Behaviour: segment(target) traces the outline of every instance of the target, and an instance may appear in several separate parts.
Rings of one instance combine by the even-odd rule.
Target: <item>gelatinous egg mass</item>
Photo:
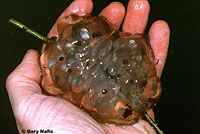
[[[83,16],[83,17],[72,15],[63,19],[58,22],[58,27],[59,36],[56,43],[43,46],[41,60],[40,58],[43,73],[42,84],[45,91],[52,95],[60,96],[85,109],[96,121],[118,124],[131,124],[136,122],[141,116],[144,111],[152,107],[157,101],[161,93],[161,88],[159,78],[157,78],[155,67],[153,63],[153,54],[147,37],[141,34],[131,34],[115,31],[107,20],[103,17]]]

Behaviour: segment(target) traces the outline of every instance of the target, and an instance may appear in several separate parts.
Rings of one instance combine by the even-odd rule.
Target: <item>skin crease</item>
[[[50,96],[46,96],[41,93],[40,82],[41,79],[40,70],[38,59],[39,59],[39,54],[34,50],[29,50],[24,57],[21,64],[10,74],[7,80],[6,84],[8,93],[13,110],[14,115],[16,120],[19,133],[21,133],[21,129],[31,129],[35,130],[44,129],[50,129],[54,131],[54,134],[58,133],[60,134],[64,133],[71,134],[83,133],[88,134],[130,134],[155,134],[156,132],[152,128],[147,122],[143,120],[139,120],[139,122],[130,126],[124,126],[126,127],[119,126],[109,125],[97,123],[95,120],[82,110],[63,99]],[[115,2],[108,5],[100,14],[110,20],[112,25],[117,30],[120,26],[125,15],[125,20],[123,26],[123,31],[131,33],[142,33],[146,26],[148,18],[149,12],[150,7],[148,1],[144,0],[130,0],[128,5],[126,17],[125,14],[125,10],[124,6],[120,3]],[[149,35],[152,48],[154,52],[155,58],[155,63],[159,61],[156,67],[159,76],[160,78],[163,69],[167,54],[168,47],[169,43],[169,39],[170,31],[168,26],[166,22],[160,20],[155,22],[150,29]],[[88,14],[92,12],[93,4],[91,0],[74,0],[71,4],[64,12],[59,18],[60,19],[72,13],[80,15]],[[56,22],[47,37],[57,36]],[[151,109],[148,114],[153,117],[153,113]]]

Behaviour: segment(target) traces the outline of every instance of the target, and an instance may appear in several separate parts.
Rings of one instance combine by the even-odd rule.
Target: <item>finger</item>
[[[156,132],[150,124],[146,121],[140,119],[138,122],[139,123],[134,124],[133,127],[134,127],[141,131],[145,134],[156,134]]]
[[[149,2],[146,0],[130,0],[128,4],[127,11],[124,22],[123,26],[123,30],[124,32],[133,33],[131,34],[136,33],[143,33],[147,24],[150,8]]]
[[[58,36],[56,35],[58,35],[57,26],[58,21],[63,18],[71,14],[75,14],[81,16],[86,15],[84,14],[89,14],[91,13],[93,8],[93,4],[92,0],[76,0],[72,2],[69,7],[65,9],[65,10],[59,17],[56,22],[53,26],[48,35],[48,37]]]
[[[149,32],[150,42],[152,48],[154,53],[154,62],[156,65],[157,72],[158,77],[160,77],[162,73],[164,66],[167,55],[169,43],[170,34],[170,30],[168,25],[165,21],[161,20],[155,22],[154,23],[151,27]]]
[[[115,30],[118,30],[122,22],[125,15],[125,9],[123,5],[124,4],[122,4],[119,2],[113,2],[111,3],[105,8],[101,11],[100,16],[102,16],[108,19],[112,25]]]
[[[38,52],[34,50],[29,50],[24,57],[20,65],[18,65],[16,69],[10,74],[7,80],[6,85],[8,93],[12,106],[17,106],[15,105],[19,104],[20,100],[23,100],[23,98],[28,96],[34,92],[37,93],[35,92],[41,93],[40,87],[39,84],[41,78],[40,73],[40,69],[38,60],[39,56]]]
[[[106,133],[121,134],[156,134],[155,130],[152,127],[149,123],[143,120],[139,119],[139,121],[131,126],[130,125],[124,126],[115,126],[108,124],[102,124],[102,126]]]
[[[149,109],[148,108],[147,113],[154,121],[155,116],[154,115],[153,109]]]

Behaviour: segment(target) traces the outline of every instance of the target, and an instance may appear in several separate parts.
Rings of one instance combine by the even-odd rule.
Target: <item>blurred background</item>
[[[176,134],[185,133],[196,134],[200,132],[200,106],[199,102],[200,90],[199,83],[200,85],[200,40],[199,35],[200,27],[199,25],[200,1],[196,0],[149,0],[151,7],[150,15],[147,30],[148,31],[151,25],[155,20],[162,19],[166,20],[169,24],[171,31],[170,44],[168,56],[161,80],[163,85],[163,93],[160,100],[155,108],[156,121],[161,128],[168,134]],[[9,134],[18,133],[14,117],[5,86],[6,79],[9,73],[19,64],[27,50],[31,48],[39,51],[42,45],[41,41],[7,23],[10,17],[14,18],[20,21],[41,33],[41,34],[46,35],[60,14],[73,0],[0,0],[0,38],[1,42],[0,49],[0,58],[1,63],[0,70],[0,82],[1,88],[0,93],[1,111],[0,118],[1,120],[0,131]],[[112,0],[94,0],[94,8],[93,15],[98,15],[103,8],[109,4]],[[120,1],[127,7],[128,0]]]

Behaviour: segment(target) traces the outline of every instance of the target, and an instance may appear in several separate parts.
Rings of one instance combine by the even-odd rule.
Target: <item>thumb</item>
[[[36,93],[41,93],[41,90],[39,84],[41,78],[40,74],[39,59],[39,55],[37,51],[33,50],[28,50],[21,63],[16,68],[9,76],[7,79],[6,84],[7,89],[10,101],[11,101],[11,104],[14,111],[14,114],[17,107],[20,103],[22,101],[29,97],[31,94]]]

